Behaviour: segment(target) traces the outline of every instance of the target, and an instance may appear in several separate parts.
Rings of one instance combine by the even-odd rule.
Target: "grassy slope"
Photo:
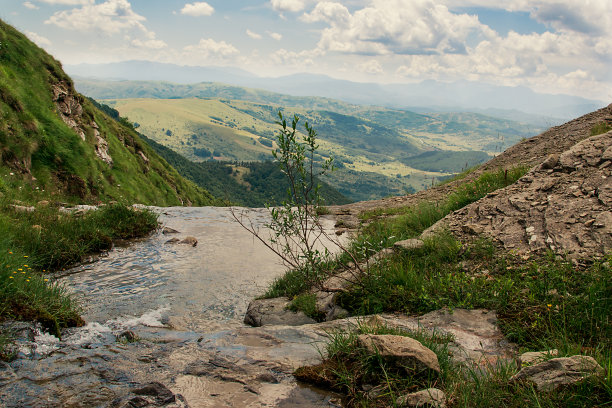
[[[88,100],[75,93],[83,109],[86,137],[85,142],[61,120],[53,101],[52,84],[63,84],[71,89],[72,81],[62,70],[59,63],[13,28],[0,21],[0,123],[1,173],[6,185],[6,174],[12,172],[24,180],[24,188],[38,189],[69,200],[103,201],[111,199],[123,202],[164,205],[179,205],[183,203],[208,204],[215,200],[210,195],[184,179],[140,140],[133,130],[114,121],[98,110]],[[109,145],[109,152],[114,161],[112,168],[98,158],[94,153],[95,135],[90,121],[94,121],[100,126],[100,132]],[[81,185],[77,198],[68,191],[75,183]],[[136,152],[141,150],[150,161],[147,165]]]
[[[280,204],[286,197],[288,185],[285,178],[276,164],[270,161],[260,162],[217,162],[213,161],[193,162],[170,149],[154,141],[142,136],[152,147],[185,177],[204,187],[218,197],[223,197],[231,202],[250,207],[262,207],[267,204],[274,205]],[[327,204],[345,204],[350,201],[336,190],[325,183],[322,183],[321,194]]]

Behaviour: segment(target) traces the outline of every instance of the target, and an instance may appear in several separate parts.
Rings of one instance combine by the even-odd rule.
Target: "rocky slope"
[[[470,239],[481,234],[491,237],[507,249],[524,253],[539,252],[548,249],[577,258],[587,258],[601,255],[612,247],[611,178],[611,156],[612,133],[591,137],[591,131],[598,123],[612,124],[612,104],[604,108],[550,129],[535,137],[522,141],[469,174],[464,178],[411,195],[333,207],[332,212],[346,225],[355,227],[359,224],[358,215],[365,211],[381,208],[390,208],[415,205],[424,201],[436,202],[441,200],[460,185],[475,179],[485,172],[511,168],[519,165],[531,168],[530,172],[517,183],[490,195],[448,216],[431,228],[435,229],[445,226],[462,239]]]
[[[147,204],[168,205],[194,204],[205,205],[215,201],[211,195],[184,179],[146,144],[139,137],[129,124],[114,121],[75,91],[72,80],[64,73],[59,62],[45,52],[12,27],[0,20],[0,171],[0,189],[5,192],[26,191],[44,192],[67,200],[92,202],[114,200]]]

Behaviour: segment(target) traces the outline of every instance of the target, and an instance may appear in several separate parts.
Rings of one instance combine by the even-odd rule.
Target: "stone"
[[[474,235],[478,235],[483,233],[485,228],[481,226],[476,224],[465,224],[461,226],[461,229],[466,233]]]
[[[604,369],[598,364],[596,360],[589,356],[575,355],[570,357],[556,358],[523,368],[509,380],[514,382],[523,380],[534,383],[539,391],[548,391],[555,390],[562,386],[578,383],[588,377],[596,375],[603,375]]]
[[[180,244],[184,244],[191,245],[191,246],[196,247],[198,243],[198,240],[194,237],[188,236],[179,242]]]
[[[541,165],[541,169],[545,170],[550,169],[554,169],[557,165],[559,161],[559,155],[557,154],[550,154],[544,161]]]
[[[162,234],[174,234],[179,233],[179,231],[169,227],[164,227],[162,230]]]
[[[168,240],[164,243],[168,244],[172,244],[179,243],[180,241],[180,239],[178,238],[172,238]]]
[[[405,239],[407,240],[398,241],[394,243],[394,248],[397,249],[411,250],[418,249],[422,248],[424,246],[424,242],[422,240],[418,239]]]
[[[35,207],[31,206],[27,206],[11,204],[10,207],[17,212],[25,213],[29,212],[33,212],[36,210]]]
[[[414,371],[420,372],[425,371],[433,373],[440,373],[440,368],[437,356],[433,351],[424,346],[418,341],[409,337],[394,335],[385,335],[363,334],[358,336],[358,344],[365,348],[370,354],[378,353],[385,360],[389,363],[403,369],[409,374],[414,374]]]
[[[282,298],[264,299],[259,299],[252,301],[249,305],[244,319],[244,323],[254,327],[258,327],[268,325],[279,325],[296,326],[315,323],[315,321],[300,311],[296,312],[287,309],[290,303],[288,298],[280,297]]]
[[[543,361],[548,359],[548,357],[553,357],[558,355],[558,350],[552,348],[552,350],[536,352],[527,352],[520,355],[517,362],[519,367],[529,366]]]
[[[401,407],[421,407],[446,408],[446,397],[444,392],[436,388],[429,388],[421,391],[401,396],[396,400],[396,404]]]
[[[138,337],[134,332],[130,330],[126,330],[116,336],[117,341],[122,342],[126,342],[130,343],[135,341],[139,338]]]
[[[108,151],[108,144],[106,140],[100,135],[99,131],[95,130],[96,138],[95,148],[95,152],[98,157],[99,158],[106,163],[107,163],[111,168],[113,164],[113,160]]]
[[[154,397],[161,403],[167,403],[174,402],[176,398],[174,394],[165,386],[158,382],[152,382],[134,390],[131,392],[137,395],[151,396]]]
[[[612,161],[612,147],[608,147],[603,153],[601,157],[601,161]]]

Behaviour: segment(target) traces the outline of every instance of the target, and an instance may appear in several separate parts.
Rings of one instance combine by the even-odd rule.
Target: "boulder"
[[[446,397],[444,392],[435,388],[429,388],[424,390],[399,397],[396,401],[397,406],[404,407],[423,407],[446,408]]]
[[[603,375],[604,369],[590,356],[575,355],[570,357],[558,358],[553,359],[530,366],[522,369],[509,380],[513,382],[522,380],[534,383],[539,391],[551,391],[565,385],[575,384],[589,377],[596,375]]]
[[[291,304],[288,298],[280,297],[282,298],[264,299],[259,299],[252,301],[249,305],[244,319],[244,323],[251,326],[256,327],[267,325],[278,325],[297,326],[306,324],[317,323],[300,311],[294,312],[286,308]]]
[[[166,235],[167,234],[174,234],[179,233],[179,231],[169,227],[164,227],[162,230],[162,234]]]
[[[384,359],[391,364],[403,369],[408,373],[412,374],[416,371],[427,371],[435,373],[440,373],[440,366],[436,354],[431,350],[424,346],[418,341],[409,337],[394,335],[383,335],[363,334],[358,336],[358,344],[365,348],[371,354],[377,353]]]

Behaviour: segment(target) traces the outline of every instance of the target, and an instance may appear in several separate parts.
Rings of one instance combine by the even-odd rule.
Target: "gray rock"
[[[194,237],[189,236],[178,242],[181,244],[185,244],[193,246],[193,247],[197,246],[198,242],[198,240]]]
[[[422,240],[418,239],[408,239],[404,240],[395,242],[394,247],[396,249],[403,249],[408,250],[419,249],[423,247],[424,246],[424,242]]]
[[[541,168],[545,170],[550,169],[552,169],[557,166],[557,165],[559,161],[559,155],[557,154],[550,154],[547,159],[546,158],[542,164],[541,163]]]
[[[396,404],[401,407],[423,407],[446,408],[446,397],[444,392],[435,388],[429,388],[424,390],[399,397],[396,401]]]
[[[12,208],[13,208],[14,211],[24,213],[29,212],[33,212],[37,209],[36,208],[32,206],[28,206],[18,205],[13,204],[9,206]]]
[[[539,391],[545,391],[555,390],[561,386],[577,383],[589,377],[596,375],[603,375],[604,369],[590,356],[575,355],[571,357],[557,358],[542,362],[535,365],[523,368],[509,380],[512,382],[523,380],[534,383]]]
[[[162,234],[166,235],[167,234],[174,234],[179,233],[179,231],[169,227],[164,227],[162,230]]]
[[[244,319],[244,323],[254,327],[258,327],[268,325],[278,325],[297,326],[307,324],[315,323],[315,321],[307,316],[301,311],[296,312],[286,309],[290,303],[289,298],[282,298],[264,299],[259,299],[252,301],[249,305]]]
[[[416,340],[409,337],[393,335],[383,335],[363,334],[358,336],[358,343],[370,353],[378,353],[380,356],[391,364],[404,369],[407,373],[412,374],[416,371],[427,371],[435,373],[440,373],[440,367],[436,354]]]

